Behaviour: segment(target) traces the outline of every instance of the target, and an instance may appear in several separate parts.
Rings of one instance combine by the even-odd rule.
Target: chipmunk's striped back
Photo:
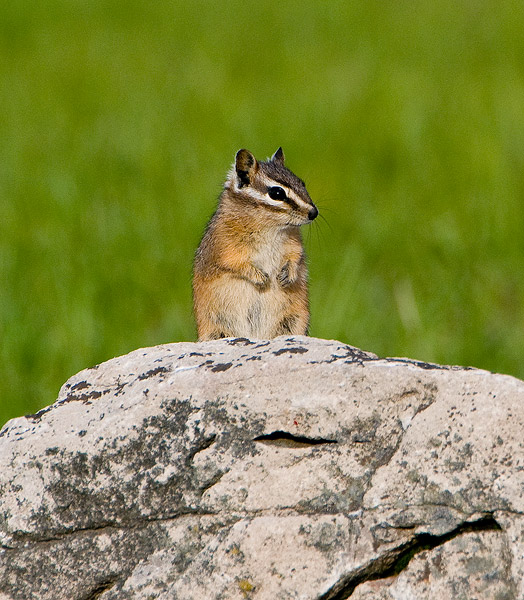
[[[307,271],[299,227],[315,219],[318,212],[307,191],[304,182],[285,167],[283,150],[279,148],[270,160],[258,162],[250,152],[244,149],[237,152],[234,165],[229,173],[215,213],[209,223],[195,257],[193,282],[194,304],[199,340],[217,339],[223,337],[244,337],[265,339],[284,334],[306,334],[309,321],[307,282]]]

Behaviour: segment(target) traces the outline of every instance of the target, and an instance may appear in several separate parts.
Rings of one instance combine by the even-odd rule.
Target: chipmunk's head
[[[317,217],[318,211],[307,192],[304,182],[284,166],[284,153],[280,147],[268,161],[257,161],[253,154],[246,149],[242,149],[237,152],[226,186],[233,195],[235,201],[247,205],[264,210],[264,218],[282,227],[303,225],[310,222]]]

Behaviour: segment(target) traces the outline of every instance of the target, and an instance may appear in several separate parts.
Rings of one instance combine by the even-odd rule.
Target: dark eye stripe
[[[290,198],[287,198],[286,200],[286,204],[287,204],[293,209],[299,211],[303,210],[299,205],[299,204]]]

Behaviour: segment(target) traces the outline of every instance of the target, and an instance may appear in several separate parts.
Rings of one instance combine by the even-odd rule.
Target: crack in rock
[[[297,435],[287,432],[279,430],[280,431],[275,431],[269,434],[264,434],[256,437],[252,440],[258,442],[263,442],[267,444],[288,447],[306,447],[327,444],[334,444],[338,443],[337,440],[321,438],[311,438],[304,436]]]
[[[140,518],[129,519],[120,521],[105,522],[91,526],[74,528],[67,530],[48,536],[42,536],[31,533],[17,533],[12,536],[13,545],[1,545],[0,549],[6,552],[16,552],[31,545],[43,545],[58,542],[88,534],[95,534],[95,535],[108,533],[144,529],[153,524],[166,522],[177,521],[186,517],[217,517],[221,514],[210,511],[199,511],[195,509],[188,508],[172,514],[144,516]],[[230,517],[233,521],[238,519],[238,517]],[[227,521],[227,515],[223,518]]]
[[[386,578],[397,575],[407,567],[414,556],[423,551],[436,548],[463,534],[475,532],[490,531],[501,531],[501,527],[490,513],[476,521],[462,524],[453,530],[443,535],[436,535],[425,533],[415,535],[413,539],[393,549],[354,572],[346,575],[342,578],[324,594],[320,596],[317,600],[346,600],[351,597],[357,586],[365,582]]]
[[[101,597],[104,593],[114,587],[118,580],[119,579],[113,578],[115,579],[108,579],[103,581],[96,585],[93,589],[89,591],[90,592],[81,599],[83,600],[96,600]]]

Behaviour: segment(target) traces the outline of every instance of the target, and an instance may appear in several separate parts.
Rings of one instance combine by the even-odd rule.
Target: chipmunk
[[[193,283],[194,310],[197,324],[199,341],[231,337],[267,339],[286,334],[306,335],[309,323],[309,305],[305,256],[299,227],[317,218],[318,211],[311,199],[302,180],[285,167],[283,150],[279,148],[271,158],[260,162],[246,149],[239,150],[228,176],[215,213],[209,222],[195,257]]]

